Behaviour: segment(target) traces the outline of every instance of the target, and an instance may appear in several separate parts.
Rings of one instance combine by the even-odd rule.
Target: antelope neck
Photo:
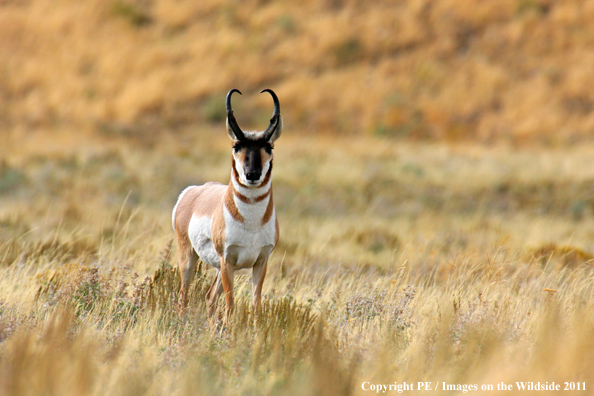
[[[242,184],[235,175],[232,175],[231,180],[230,187],[233,191],[234,196],[240,201],[246,204],[254,204],[263,201],[270,196],[271,192],[271,184],[270,179],[271,169],[269,169],[267,174],[262,183],[257,187],[249,188]]]
[[[231,178],[227,192],[227,198],[225,200],[225,206],[234,219],[245,226],[252,227],[258,227],[264,225],[270,221],[274,208],[273,206],[271,180],[272,165],[270,166],[260,186],[252,188],[245,187],[239,180],[235,167],[233,167]]]

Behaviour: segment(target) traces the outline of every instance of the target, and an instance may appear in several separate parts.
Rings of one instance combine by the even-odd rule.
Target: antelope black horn
[[[263,89],[260,93],[268,92],[272,96],[274,103],[274,110],[272,116],[270,120],[270,124],[264,133],[264,139],[269,140],[274,132],[278,126],[280,121],[280,106],[278,98],[276,94],[270,89]]]
[[[233,114],[233,111],[231,105],[231,97],[234,92],[238,92],[241,96],[243,94],[237,89],[232,89],[227,93],[226,99],[227,123],[228,127],[232,130],[238,140],[244,140],[244,133],[238,125],[236,120]]]

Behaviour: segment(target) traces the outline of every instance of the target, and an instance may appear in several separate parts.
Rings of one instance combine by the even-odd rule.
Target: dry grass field
[[[179,287],[169,214],[178,192],[191,181],[228,180],[230,153],[223,128],[198,132],[191,143],[152,150],[136,150],[133,143],[114,149],[79,151],[75,154],[27,156],[16,166],[4,165],[2,172],[0,307],[0,393],[4,395],[167,394],[364,394],[361,382],[383,383],[428,381],[478,385],[520,381],[584,382],[592,386],[594,278],[591,270],[594,247],[594,147],[559,150],[507,150],[474,146],[454,147],[373,139],[335,145],[334,139],[282,137],[277,144],[274,190],[281,226],[281,240],[271,259],[263,293],[265,314],[255,325],[251,313],[251,288],[247,272],[237,280],[238,309],[231,327],[208,325],[203,298],[213,273],[203,267],[192,288],[192,312],[180,320],[175,306]],[[201,148],[199,142],[208,139],[210,144]]]
[[[570,394],[591,394],[594,387],[594,185],[594,73],[594,1],[399,1],[371,2],[340,0],[292,2],[253,1],[127,0],[0,0],[0,395],[367,395],[372,384],[412,383],[418,395],[418,382],[430,382],[433,394],[519,394],[517,382],[545,383],[584,389]],[[271,258],[263,291],[263,315],[254,319],[248,271],[236,279],[237,309],[229,327],[207,321],[204,297],[214,272],[202,265],[191,287],[191,310],[180,319],[176,306],[179,283],[171,210],[180,191],[189,184],[230,180],[230,145],[224,127],[224,94],[233,86],[246,94],[233,100],[239,124],[255,128],[265,126],[272,110],[269,96],[254,94],[267,86],[279,93],[286,129],[275,147],[274,195],[282,236]],[[499,384],[514,385],[512,390],[498,391]]]

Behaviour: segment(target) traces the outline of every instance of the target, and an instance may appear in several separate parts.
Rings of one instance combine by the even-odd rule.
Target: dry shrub
[[[372,252],[376,253],[384,250],[388,250],[392,251],[397,249],[400,245],[399,237],[390,232],[382,229],[373,228],[371,229],[350,233],[350,239]]]
[[[544,266],[554,266],[558,264],[564,267],[575,268],[583,264],[590,265],[594,262],[594,255],[574,246],[560,245],[550,242],[537,248],[530,249],[528,253],[528,260],[532,259]]]
[[[72,262],[55,269],[50,269],[40,273],[35,277],[39,286],[36,294],[36,298],[52,298],[57,293],[74,283],[83,279],[91,270],[90,268],[83,266],[77,262]],[[96,267],[94,270],[94,277],[97,272]]]

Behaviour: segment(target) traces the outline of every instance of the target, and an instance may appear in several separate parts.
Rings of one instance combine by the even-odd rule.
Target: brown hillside
[[[0,129],[19,135],[27,132],[59,130],[78,134],[82,131],[104,135],[158,134],[223,120],[223,94],[234,86],[251,95],[268,86],[281,96],[286,125],[299,133],[382,134],[419,138],[562,142],[594,135],[594,1],[570,0],[561,2],[521,0],[422,0],[373,2],[340,0],[260,2],[169,0],[0,0]],[[238,98],[240,123],[253,127],[265,124],[270,111],[269,97]]]

